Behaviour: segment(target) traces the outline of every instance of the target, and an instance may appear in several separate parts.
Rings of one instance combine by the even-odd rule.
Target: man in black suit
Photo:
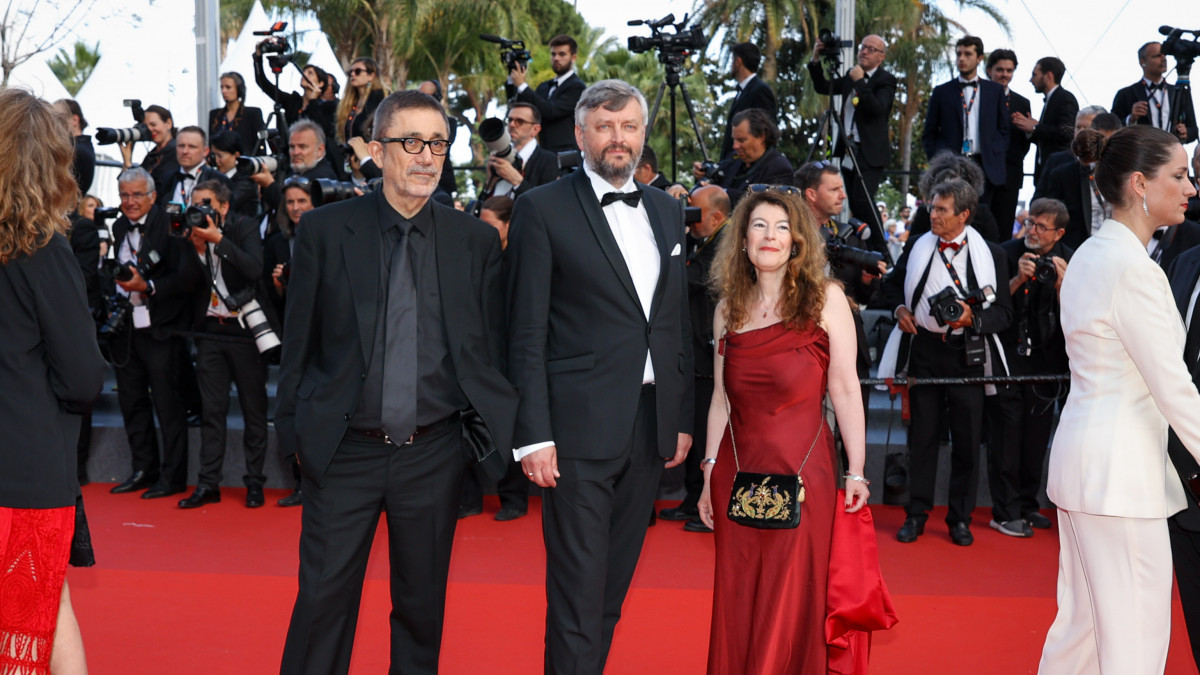
[[[190,126],[180,129],[177,135],[175,148],[177,160],[180,168],[167,178],[163,192],[158,195],[158,206],[165,208],[168,203],[174,202],[185,206],[191,204],[191,193],[198,183],[215,180],[231,188],[231,182],[228,177],[206,163],[209,152],[206,132],[198,126]]]
[[[633,178],[638,182],[666,191],[673,185],[660,171],[656,154],[649,145],[645,145]]]
[[[243,442],[246,470],[243,480],[247,488],[246,506],[252,508],[263,506],[264,463],[267,447],[267,364],[253,340],[253,334],[241,321],[242,317],[261,318],[262,314],[244,314],[258,304],[258,289],[263,269],[263,243],[255,222],[230,211],[231,191],[219,181],[204,181],[192,189],[192,205],[207,205],[216,215],[205,215],[205,227],[192,227],[190,241],[202,263],[207,283],[200,286],[193,297],[193,329],[196,333],[196,367],[202,399],[201,465],[194,494],[179,501],[180,508],[189,509],[220,501],[220,487],[226,447],[226,435],[231,383],[235,383],[244,422]]]
[[[1101,195],[1093,179],[1093,167],[1082,164],[1072,157],[1072,161],[1055,168],[1038,183],[1045,188],[1034,193],[1034,200],[1045,197],[1059,200],[1065,204],[1070,221],[1062,243],[1075,250],[1097,230],[1111,214],[1112,208]],[[1121,127],[1120,119],[1110,113],[1099,113],[1093,117],[1089,127],[1109,136]]]
[[[540,111],[542,128],[539,138],[542,148],[554,153],[570,150],[577,150],[574,134],[574,110],[586,85],[575,72],[577,56],[577,43],[571,36],[559,35],[550,40],[551,65],[555,78],[540,83],[534,91],[526,82],[526,67],[519,64],[511,70],[505,87],[508,102],[519,101],[533,105]]]
[[[734,120],[739,113],[752,109],[762,110],[773,123],[777,123],[777,102],[775,94],[768,84],[755,74],[762,60],[760,50],[753,42],[736,43],[731,49],[732,64],[730,76],[737,82],[734,98],[730,105],[723,137],[719,160],[726,160],[735,154],[733,132],[733,128],[738,123]]]
[[[1039,198],[1047,188],[1048,177],[1061,166],[1075,162],[1076,158],[1070,148],[1052,153],[1044,160],[1041,173],[1038,179],[1034,184],[1035,188],[1033,199]],[[1109,112],[1104,106],[1090,105],[1081,108],[1075,118],[1073,137],[1078,135],[1084,129],[1091,128],[1091,123],[1097,115]]]
[[[938,86],[933,91],[928,104],[922,141],[927,157],[932,158],[942,150],[969,156],[982,167],[985,177],[985,192],[978,197],[987,204],[995,187],[1005,185],[1007,178],[1006,160],[1011,126],[1010,115],[1005,105],[1004,89],[997,83],[977,78],[977,67],[983,59],[983,43],[979,37],[967,36],[956,42],[956,66],[959,74],[955,79]]]
[[[1030,146],[1030,139],[1021,133],[1011,133],[1005,160],[1006,174],[1005,185],[994,187],[990,208],[996,222],[1001,229],[1007,232],[1006,228],[1014,219],[1020,191],[1024,180],[1024,160]],[[1028,116],[1031,111],[1029,100],[1017,93],[1010,90],[1009,86],[1018,63],[1015,52],[1007,49],[996,49],[989,55],[985,72],[989,80],[1004,87],[1006,108],[1010,113]]]
[[[486,159],[488,187],[481,198],[481,202],[493,196],[509,196],[514,199],[533,188],[552,181],[558,178],[557,159],[555,154],[540,147],[537,137],[541,130],[541,115],[536,106],[528,103],[516,102],[510,105],[506,119],[514,153],[508,159],[491,155]]]
[[[734,206],[738,203],[748,187],[755,184],[782,185],[791,185],[794,171],[788,159],[775,147],[780,137],[779,129],[763,110],[752,109],[739,112],[734,119],[734,154],[717,165],[720,176],[709,177],[699,162],[693,162],[693,175],[699,182],[717,184],[724,188]]]
[[[1015,133],[1023,133],[1037,147],[1034,177],[1035,181],[1040,177],[1044,161],[1055,152],[1068,149],[1074,137],[1073,125],[1080,106],[1074,94],[1062,88],[1060,83],[1065,72],[1065,66],[1062,61],[1054,57],[1044,57],[1036,63],[1030,80],[1036,92],[1044,95],[1044,105],[1039,120],[1035,122],[1030,115],[1013,112],[1011,118]]]
[[[497,367],[503,359],[503,288],[499,280],[501,252],[497,230],[467,215],[431,202],[449,145],[444,110],[430,96],[416,91],[398,91],[385,98],[376,109],[371,154],[384,173],[383,187],[368,195],[331,204],[302,216],[293,252],[275,425],[282,444],[296,448],[303,473],[304,488],[298,593],[284,649],[281,673],[347,673],[368,555],[382,511],[388,524],[391,573],[391,672],[437,673],[449,562],[462,480],[468,461],[461,414],[472,407],[482,418],[497,448],[510,448],[518,397]]]
[[[1167,453],[1184,483],[1188,508],[1167,519],[1175,573],[1194,662],[1200,665],[1200,505],[1197,501],[1197,495],[1189,485],[1189,478],[1200,473],[1200,466],[1184,447],[1173,431],[1168,436]],[[1200,282],[1200,246],[1185,252],[1177,258],[1168,273],[1169,280],[1177,306],[1185,323],[1187,338],[1185,344],[1184,359],[1191,371],[1194,383],[1200,388],[1200,325],[1195,313],[1197,304],[1197,287]]]
[[[186,489],[188,449],[186,409],[181,395],[180,360],[185,353],[181,338],[174,334],[188,327],[193,293],[203,276],[195,253],[184,239],[170,236],[168,217],[155,203],[154,178],[144,169],[136,167],[123,171],[118,178],[121,215],[112,226],[116,260],[133,271],[128,281],[115,281],[118,291],[130,304],[126,326],[111,342],[118,397],[132,456],[132,475],[110,491],[116,494],[149,488],[141,497],[147,499],[179,494]],[[156,415],[161,428],[163,447],[161,462],[154,421]]]
[[[881,67],[888,47],[880,35],[865,36],[858,48],[857,64],[844,75],[830,81],[817,57],[824,45],[818,40],[808,67],[816,91],[824,95],[843,95],[841,126],[845,136],[851,143],[858,166],[857,176],[853,164],[845,158],[847,154],[840,133],[834,148],[834,155],[843,158],[843,181],[849,188],[851,214],[870,226],[875,236],[868,238],[883,247],[885,239],[878,214],[874,207],[875,195],[891,155],[891,143],[889,139],[889,122],[897,84],[896,77]]]
[[[931,189],[931,231],[910,242],[883,285],[888,307],[893,307],[898,324],[880,363],[881,378],[902,371],[915,378],[977,377],[984,375],[984,353],[990,353],[991,373],[1005,375],[1005,363],[995,334],[1008,327],[1012,314],[1005,252],[967,225],[978,205],[975,189],[968,182],[954,178]],[[985,389],[975,384],[915,386],[909,391],[912,423],[908,435],[910,483],[910,499],[906,506],[906,520],[896,536],[901,543],[913,543],[922,534],[934,498],[940,433],[943,423],[950,428],[952,444],[947,521],[951,542],[964,547],[974,542],[969,526],[976,499]],[[949,289],[962,311],[960,318],[943,324],[931,310],[931,299]],[[968,305],[962,301],[965,295],[992,286],[995,298],[987,304]],[[906,360],[903,346],[896,350],[893,345],[908,343]]]
[[[289,170],[285,172],[285,179],[297,176],[310,179],[337,179],[337,175],[326,156],[326,135],[320,125],[308,119],[301,119],[289,128]],[[261,187],[262,204],[269,211],[274,212],[280,207],[282,195],[280,186],[272,173],[264,170],[251,175],[251,179]]]
[[[1148,124],[1175,134],[1185,144],[1197,140],[1197,123],[1190,92],[1186,93],[1166,81],[1164,75],[1168,69],[1161,42],[1148,42],[1140,47],[1137,53],[1143,76],[1141,80],[1118,91],[1113,100],[1112,110],[1126,125],[1139,124]],[[1187,123],[1180,122],[1181,116]]]
[[[521,395],[514,454],[531,480],[543,488],[543,528],[547,557],[546,672],[601,675],[624,600],[636,566],[662,469],[680,464],[689,450],[693,423],[692,358],[684,248],[685,236],[681,205],[663,192],[634,184],[632,176],[643,145],[648,110],[639,90],[619,80],[606,80],[590,86],[580,98],[576,140],[584,152],[584,169],[530,192],[516,202],[505,261],[509,292],[509,370]]]

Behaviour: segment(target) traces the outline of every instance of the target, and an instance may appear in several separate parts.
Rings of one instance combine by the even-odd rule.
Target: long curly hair
[[[798,332],[819,321],[824,306],[827,282],[825,245],[811,212],[798,195],[774,190],[747,193],[736,207],[718,248],[709,279],[710,288],[725,302],[725,318],[728,331],[738,330],[749,321],[750,310],[757,297],[757,274],[745,250],[747,233],[752,214],[760,205],[773,205],[785,210],[790,226],[791,242],[797,253],[787,263],[778,313],[786,325]]]
[[[0,90],[0,157],[20,158],[20,162],[5,162],[0,168],[0,264],[6,264],[15,257],[31,255],[49,242],[55,232],[67,232],[69,225],[66,215],[78,204],[78,188],[72,174],[74,143],[65,121],[48,103],[23,90],[8,88]]]

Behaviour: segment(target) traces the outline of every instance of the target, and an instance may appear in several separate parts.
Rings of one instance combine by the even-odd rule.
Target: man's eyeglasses
[[[1033,230],[1043,233],[1056,231],[1061,228],[1052,226],[1048,226],[1037,222],[1030,218],[1028,218],[1023,221],[1025,226]]]
[[[860,44],[857,49],[861,52],[870,54],[871,53],[884,53],[884,50],[875,47],[870,45],[864,44]]]
[[[147,197],[151,192],[135,192],[131,193],[121,192],[118,194],[120,201],[127,201],[129,200]]]
[[[364,73],[369,74],[373,72],[365,68],[359,67],[355,67],[350,70],[349,74],[353,76],[357,76]]]
[[[424,140],[424,139],[409,137],[403,137],[401,138],[383,138],[377,139],[379,143],[383,144],[394,143],[400,143],[405,151],[410,154],[421,154],[427,145],[432,154],[436,156],[443,156],[447,154],[451,145],[448,140],[440,139]]]
[[[751,184],[746,189],[750,192],[759,193],[773,191],[802,197],[803,193],[800,189],[792,186],[782,185],[758,184]]]
[[[531,121],[518,118],[512,118],[510,117],[506,119],[507,124],[520,128],[521,127],[533,124],[533,122]]]

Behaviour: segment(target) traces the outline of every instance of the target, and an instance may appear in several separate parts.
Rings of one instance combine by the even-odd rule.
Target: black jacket
[[[1006,181],[1005,165],[1011,130],[1011,118],[1005,103],[1003,86],[981,78],[975,78],[979,88],[977,99],[974,104],[979,109],[979,134],[981,147],[977,148],[985,175],[988,181],[996,185],[1003,185]],[[964,136],[962,88],[956,78],[934,88],[928,103],[922,141],[927,158],[933,158],[938,152],[946,150],[956,154],[961,154]],[[972,96],[968,92],[967,101]]]
[[[91,137],[87,135],[80,135],[75,137],[75,144],[73,164],[74,176],[81,195],[86,195],[90,189],[94,178],[95,162],[95,153]]]
[[[342,130],[344,136],[339,138],[349,139],[355,137],[361,137],[367,140],[371,138],[375,110],[384,97],[383,89],[370,91],[362,109],[351,119],[347,119]],[[331,144],[331,139],[327,139],[327,149]]]
[[[1181,316],[1186,326],[1188,307],[1192,293],[1200,276],[1200,246],[1184,252],[1178,256],[1167,272],[1174,298]],[[1172,430],[1168,437],[1167,453],[1181,478],[1185,479],[1200,472],[1200,467]],[[1172,516],[1175,524],[1190,532],[1200,532],[1200,507],[1194,494],[1184,487],[1188,505],[1185,510]],[[1191,331],[1200,330],[1200,326],[1192,325]]]
[[[95,312],[102,306],[103,301],[99,271],[101,237],[99,229],[93,221],[74,214],[71,219],[71,228],[68,234],[69,243],[81,269],[89,308]]]
[[[262,110],[256,107],[247,107],[242,105],[231,126],[226,129],[237,134],[241,147],[241,154],[249,156],[255,155],[259,140],[257,135],[265,126]],[[208,133],[209,139],[222,131],[220,126],[226,112],[223,107],[210,110],[208,124]]]
[[[1175,85],[1166,82],[1164,90],[1171,101],[1171,119],[1179,121],[1181,111],[1186,117],[1187,138],[1184,144],[1196,141],[1198,131],[1193,101],[1190,96],[1177,95]],[[1129,124],[1128,118],[1131,114],[1133,103],[1141,101],[1148,101],[1148,95],[1143,79],[1119,90],[1115,96],[1111,108],[1111,112],[1119,117],[1123,124]],[[1155,112],[1142,117],[1137,120],[1136,124],[1153,124]],[[1154,105],[1150,104],[1153,112]],[[1178,109],[1175,105],[1178,100]]]
[[[285,121],[289,127],[300,119],[309,119],[321,126],[325,132],[328,144],[335,138],[334,127],[338,102],[319,99],[310,102],[306,107],[303,94],[295,92],[284,92],[278,89],[267,76],[264,70],[262,56],[257,54],[253,58],[256,83],[264,93],[283,108]],[[250,153],[249,148],[246,153]]]
[[[1069,219],[1068,229],[1061,242],[1075,250],[1092,234],[1092,196],[1091,187],[1085,167],[1077,161],[1071,161],[1060,165],[1044,176],[1040,184],[1044,189],[1034,197],[1053,198],[1063,202],[1067,208]]]
[[[719,167],[724,175],[724,180],[719,183],[726,191],[733,206],[737,205],[749,185],[759,184],[778,185],[792,185],[794,170],[788,159],[777,148],[770,148],[750,166],[735,156],[730,157],[720,163]]]
[[[1074,122],[1080,107],[1075,95],[1060,86],[1056,88],[1046,104],[1039,121],[1030,137],[1030,141],[1037,146],[1037,151],[1034,175],[1035,181],[1040,177],[1044,161],[1053,153],[1069,149],[1074,137]],[[1024,135],[1020,131],[1014,129],[1014,135]]]
[[[1060,319],[1061,313],[1058,296],[1053,284],[1045,284],[1033,279],[1025,282],[1012,296],[1013,316],[1012,323],[999,336],[1004,347],[1011,375],[1060,374],[1068,372],[1068,361]],[[1022,256],[1030,251],[1019,238],[1002,243],[1001,247],[1008,259],[1008,278],[996,280],[1005,285],[1018,274],[1018,264]],[[1060,240],[1051,250],[1048,255],[1070,261],[1075,251]],[[1018,350],[1023,340],[1029,349]]]
[[[146,280],[153,281],[155,292],[147,298],[151,322],[150,333],[155,339],[166,339],[175,331],[189,328],[192,297],[195,290],[203,281],[203,271],[190,241],[170,236],[168,218],[165,211],[154,205],[148,213],[137,256],[142,265],[150,266],[151,251],[156,252],[160,260]],[[130,222],[123,214],[113,225],[113,247],[118,253],[129,230]]]
[[[856,82],[846,75],[830,81],[827,77],[824,69],[820,63],[810,61],[807,65],[815,90],[822,95],[849,95],[858,100],[854,114],[854,125],[858,130],[860,140],[858,146],[859,158],[865,165],[876,168],[886,167],[891,157],[891,143],[889,139],[889,123],[897,85],[896,77],[880,66],[870,78],[864,77]],[[840,142],[834,150],[837,157],[845,154]],[[847,99],[843,99],[843,106],[852,104]]]
[[[522,168],[523,180],[513,191],[511,195],[514,199],[536,187],[552,182],[558,178],[557,155],[543,148],[539,145]]]
[[[80,428],[80,415],[100,393],[106,366],[95,340],[95,325],[88,310],[79,265],[65,237],[55,233],[49,243],[28,256],[21,256],[0,267],[0,368],[0,379],[7,395],[0,397],[0,432],[5,439],[0,450],[0,507],[34,509],[74,506],[78,489],[76,449]]]
[[[263,262],[263,243],[255,222],[230,211],[221,227],[223,238],[212,250],[212,258],[217,267],[230,295],[235,295],[247,288],[251,288],[262,306],[266,307],[268,297],[263,296],[261,289]],[[206,257],[201,257],[192,246],[192,252],[202,264],[203,280],[194,294],[193,325],[195,330],[203,330],[205,318],[213,289],[213,278]]]
[[[149,172],[154,179],[156,192],[161,196],[165,191],[172,175],[180,169],[177,159],[175,139],[171,139],[162,149],[156,148],[150,151],[142,160],[141,166]]]
[[[571,75],[550,95],[550,84],[555,80],[548,80],[539,84],[535,90],[530,86],[519,92],[512,84],[505,84],[508,102],[518,101],[534,105],[540,111],[542,128],[539,138],[539,146],[551,152],[558,152],[568,150],[577,150],[574,132],[574,119],[575,107],[586,86],[576,73]]]
[[[777,102],[775,94],[768,84],[760,76],[754,75],[747,84],[745,89],[731,102],[726,121],[720,155],[720,159],[724,160],[732,157],[733,150],[732,131],[732,118],[744,110],[755,109],[762,109],[771,120],[777,122]]]
[[[715,309],[718,299],[708,285],[711,268],[725,230],[724,224],[706,241],[697,239],[688,234],[689,252],[686,271],[688,290],[689,315],[691,321],[692,347],[694,359],[694,370],[697,376],[714,377],[714,359],[715,339],[713,333],[713,328]]]

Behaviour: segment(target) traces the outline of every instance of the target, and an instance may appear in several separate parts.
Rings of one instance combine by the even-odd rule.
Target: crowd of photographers
[[[832,272],[855,302],[861,378],[881,357],[880,376],[967,378],[989,375],[1058,375],[1068,371],[1056,292],[1073,252],[1110,212],[1069,148],[1072,134],[1088,127],[1110,133],[1125,124],[1155,124],[1190,142],[1197,137],[1190,93],[1166,83],[1163,45],[1151,41],[1137,52],[1144,79],[1118,93],[1111,113],[1096,105],[1082,109],[1062,86],[1063,64],[1053,57],[1037,61],[1030,82],[1048,99],[1039,120],[1031,118],[1029,102],[1008,87],[1018,64],[1016,53],[1002,49],[986,54],[979,38],[967,37],[956,44],[956,76],[931,94],[923,139],[931,163],[920,181],[921,202],[892,221],[877,207],[874,196],[893,150],[887,131],[897,81],[886,69],[887,43],[874,34],[861,40],[855,63],[843,72],[835,57],[845,43],[827,32],[817,42],[808,68],[818,92],[842,97],[831,109],[827,160],[801,162],[780,152],[777,99],[757,73],[762,56],[751,42],[733,46],[731,77],[735,84],[720,156],[696,159],[690,187],[667,180],[647,147],[635,177],[687,202],[691,249],[687,254],[696,359],[697,410],[705,410],[712,390],[712,299],[706,286],[707,268],[724,224],[744,193],[769,189],[793,190],[807,201],[825,238]],[[292,240],[303,212],[373,190],[381,174],[368,150],[374,110],[385,93],[376,62],[366,57],[353,62],[345,88],[315,65],[302,68],[301,92],[282,92],[269,75],[288,66],[279,38],[268,37],[254,54],[255,83],[277,103],[272,114],[244,105],[247,84],[235,72],[221,75],[223,106],[210,112],[207,126],[177,127],[169,109],[127,100],[137,124],[127,129],[98,129],[97,142],[119,144],[126,168],[118,177],[120,205],[107,209],[88,193],[95,159],[83,113],[73,100],[57,103],[77,136],[76,171],[82,198],[72,234],[104,349],[113,366],[132,459],[129,475],[112,492],[141,491],[145,499],[185,493],[187,478],[187,426],[202,426],[198,487],[178,504],[187,509],[220,500],[231,382],[236,384],[242,415],[247,507],[262,506],[268,423],[266,372],[282,336]],[[1050,523],[1038,509],[1037,494],[1056,405],[1065,396],[1065,383],[942,384],[912,387],[908,461],[908,517],[897,538],[909,543],[921,536],[933,498],[938,446],[948,428],[952,444],[948,528],[955,544],[970,545],[980,449],[986,443],[994,530],[1024,538]],[[508,75],[506,117],[484,120],[477,129],[488,150],[484,182],[467,209],[497,228],[505,242],[515,199],[578,166],[574,107],[585,85],[576,72],[577,44],[567,35],[549,41],[553,78],[532,86],[525,81],[530,55],[520,42],[484,35],[499,44]],[[707,530],[697,517],[701,453],[691,453],[683,503],[660,514],[694,531]],[[1165,269],[1179,252],[1200,242],[1200,224],[1164,227],[1148,251]],[[527,481],[515,464],[500,485],[501,521],[526,513]],[[1028,209],[1015,213],[1026,153],[1037,148],[1036,193]],[[637,47],[670,53],[695,48],[696,34],[656,34]],[[467,481],[460,516],[481,512],[483,484]],[[449,163],[434,199],[454,204],[455,184]],[[86,420],[79,454],[82,481],[90,436]],[[279,504],[301,504],[298,466],[292,465],[297,488]],[[137,142],[153,146],[138,166],[130,161]],[[419,88],[440,100],[440,84],[430,80]],[[874,340],[894,321],[894,340]]]

